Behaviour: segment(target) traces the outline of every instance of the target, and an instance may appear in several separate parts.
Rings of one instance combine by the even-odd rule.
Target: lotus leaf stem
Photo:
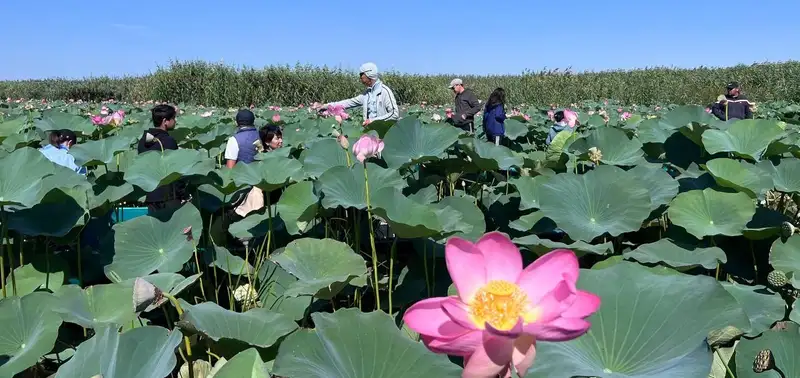
[[[390,251],[389,276],[389,285],[388,289],[389,291],[388,295],[389,307],[389,315],[392,316],[393,314],[393,283],[394,263],[396,252],[396,246],[397,238],[395,237],[392,244]]]
[[[367,165],[364,163],[365,190],[365,194],[368,216],[368,220],[370,235],[370,241],[372,257],[373,274],[376,305],[376,309],[381,310],[380,301],[378,275],[377,252],[375,243],[373,222],[371,208],[370,193],[369,186]]]
[[[161,293],[170,301],[175,308],[178,314],[180,320],[183,316],[184,312],[180,304],[174,296],[166,292]],[[191,346],[190,342],[189,337],[184,335],[184,340],[185,346],[187,353],[188,359],[191,360],[192,354]]]
[[[197,244],[194,240],[193,237],[191,241],[193,248],[193,253],[196,265],[196,272],[198,273],[202,273],[200,270],[200,266],[197,249]],[[202,298],[203,296],[204,301],[207,301],[207,299],[204,288],[204,282],[201,274],[199,278],[200,287]]]
[[[5,273],[5,263],[4,256],[2,251],[0,251],[0,285],[2,292],[3,298],[7,298],[7,293]],[[5,244],[7,241],[7,237],[8,231],[6,215],[4,206],[0,206],[0,220],[2,231],[0,234],[0,241]],[[11,271],[13,275],[13,268]]]

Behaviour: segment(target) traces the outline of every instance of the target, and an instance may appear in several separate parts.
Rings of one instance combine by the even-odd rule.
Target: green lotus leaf
[[[43,132],[37,129],[31,129],[19,134],[11,135],[4,139],[0,145],[2,147],[10,152],[23,147],[33,147],[36,143],[40,144],[47,139],[47,135]]]
[[[789,158],[787,159],[781,159],[779,165],[775,166],[765,161],[764,164],[758,164],[766,172],[766,175],[772,177],[774,188],[780,191],[789,193],[800,192],[800,159],[794,158]]]
[[[140,198],[146,194],[140,190],[138,190],[132,185],[124,181],[121,174],[116,173],[108,173],[97,178],[94,183],[91,192],[88,196],[88,206],[90,210],[109,204],[113,204],[127,197]]]
[[[541,186],[551,178],[547,176],[538,175],[540,176],[529,177],[524,176],[516,178],[509,179],[510,184],[515,186],[520,195],[520,210],[537,209],[539,208],[539,191]]]
[[[213,378],[271,378],[267,367],[262,360],[257,349],[251,348],[237,354],[223,365],[213,376]]]
[[[204,254],[205,258],[210,261],[209,266],[218,268],[228,273],[235,275],[248,275],[254,272],[252,265],[241,257],[232,254],[224,247],[214,245],[209,248],[207,248]]]
[[[121,135],[93,141],[89,141],[73,146],[70,150],[70,154],[75,157],[75,163],[80,166],[92,166],[103,165],[116,166],[116,154],[130,149],[132,144],[136,141],[136,137]]]
[[[388,222],[393,233],[402,238],[414,238],[429,237],[445,233],[457,231],[459,226],[473,230],[472,226],[461,222],[463,215],[456,210],[443,205],[422,205],[405,196],[396,188],[386,187],[374,193],[372,203],[374,213],[383,218]]]
[[[391,317],[380,311],[363,313],[357,309],[350,308],[339,310],[333,313],[315,313],[311,315],[315,326],[314,330],[301,330],[289,336],[282,344],[274,364],[273,374],[286,377],[341,377],[360,378],[457,377],[461,375],[462,369],[448,360],[444,355],[431,353],[423,345],[410,339],[399,330]]]
[[[277,216],[277,205],[272,205],[262,213],[253,213],[249,214],[243,219],[230,225],[229,230],[230,234],[241,240],[247,241],[267,235],[270,231],[274,232],[285,229],[285,225],[280,217]]]
[[[0,377],[12,377],[37,363],[40,358],[52,350],[57,340],[59,328],[62,322],[59,316],[51,310],[54,299],[52,294],[41,292],[35,292],[21,297],[8,297],[0,300],[0,353],[2,364],[0,364]]]
[[[200,146],[207,149],[220,146],[227,141],[228,137],[232,136],[236,130],[236,126],[221,124],[215,126],[205,133],[197,135],[193,138]]]
[[[758,161],[762,159],[770,143],[782,137],[786,133],[775,121],[765,120],[750,119],[732,122],[731,127],[724,131],[716,130],[709,130],[702,135],[702,142],[709,154],[714,154],[722,152],[731,152],[741,157]]]
[[[287,289],[284,294],[289,297],[304,295],[311,295],[317,298],[324,299],[331,299],[352,279],[366,274],[366,262],[360,255],[355,253],[347,244],[331,239],[321,239],[303,238],[289,243],[282,252],[273,254],[270,258],[298,280]]]
[[[648,119],[641,122],[638,126],[636,134],[641,143],[652,143],[663,144],[670,136],[676,132],[676,130],[658,119]]]
[[[770,264],[774,269],[782,271],[786,273],[790,279],[790,282],[793,287],[800,287],[800,235],[794,235],[785,240],[778,239],[774,241],[770,249],[769,260]]]
[[[527,124],[513,118],[509,118],[504,122],[505,128],[505,137],[513,141],[528,134],[529,130]]]
[[[707,162],[705,165],[706,170],[714,177],[717,183],[721,186],[732,188],[745,193],[754,198],[763,198],[766,192],[773,188],[773,180],[768,172],[756,165],[748,163],[725,158],[718,158]]]
[[[551,219],[573,239],[588,241],[607,232],[613,236],[638,230],[650,213],[651,203],[648,191],[633,175],[614,166],[602,165],[587,173],[580,175],[570,173],[555,175],[539,187],[540,210],[543,215]]]
[[[570,129],[566,129],[556,134],[556,135],[551,142],[551,144],[547,146],[546,153],[546,159],[549,161],[560,161],[562,153],[565,153],[570,148],[572,144],[580,138],[580,134],[577,133]]]
[[[58,369],[55,378],[83,378],[90,377],[117,378],[162,377],[168,376],[174,368],[177,362],[177,355],[175,350],[181,342],[183,336],[179,330],[172,331],[163,327],[151,326],[140,327],[126,331],[120,335],[117,330],[118,326],[113,324],[107,324],[97,330],[95,336],[79,345],[73,357]]]
[[[101,324],[107,323],[124,324],[136,318],[133,300],[133,286],[116,283],[90,286],[84,289],[76,285],[67,285],[60,288],[55,294],[57,298],[53,305],[52,311],[60,315],[64,321],[76,324],[86,328],[94,328]]]
[[[222,339],[228,339],[237,340],[255,346],[265,348],[272,346],[282,337],[292,332],[298,328],[297,324],[287,316],[261,308],[255,308],[242,313],[234,312],[223,308],[212,302],[204,302],[193,306],[180,298],[181,305],[184,310],[184,314],[179,325],[192,331],[198,331],[215,341]]]
[[[214,161],[208,158],[204,152],[196,150],[180,149],[179,150],[149,151],[136,156],[124,176],[126,181],[141,188],[149,193],[157,188],[174,182],[184,176],[199,175],[207,175],[214,167]]]
[[[754,337],[769,329],[774,323],[783,319],[785,314],[786,303],[781,296],[768,290],[763,285],[751,286],[722,282],[721,284],[737,301],[748,317],[750,322],[749,328],[742,329],[747,336]]]
[[[503,170],[509,170],[512,166],[520,167],[524,165],[523,157],[505,146],[500,146],[475,138],[469,141],[469,147],[465,149],[472,161],[479,169],[484,171]]]
[[[34,121],[34,126],[39,130],[47,132],[53,130],[59,130],[66,129],[86,135],[92,135],[98,128],[92,124],[89,119],[84,117],[65,113],[55,109],[43,111],[42,114],[42,118]]]
[[[299,176],[302,169],[302,165],[298,160],[276,156],[259,161],[253,162],[249,164],[236,164],[233,169],[232,177],[237,186],[256,186],[267,192],[271,192],[284,186],[295,178]]]
[[[661,263],[670,267],[678,269],[683,268],[692,268],[700,266],[706,269],[714,269],[721,263],[727,263],[727,257],[724,251],[718,247],[704,248],[688,245],[676,243],[668,239],[661,239],[653,243],[644,244],[630,251],[623,254],[626,259],[632,259],[642,263],[656,264]]]
[[[729,325],[746,328],[750,321],[737,302],[713,277],[681,275],[660,275],[635,263],[621,262],[606,269],[581,271],[577,287],[594,293],[603,299],[598,311],[587,320],[593,324],[587,334],[568,342],[537,342],[537,361],[528,373],[532,376],[544,376],[628,378],[706,377],[711,369],[712,353],[705,340],[709,331]]]
[[[688,125],[696,124],[709,124],[718,125],[718,120],[712,115],[707,113],[704,107],[696,105],[684,105],[671,110],[662,116],[660,123],[665,126],[675,129],[679,129]]]
[[[471,197],[466,197],[448,196],[432,206],[439,209],[439,217],[446,216],[451,216],[459,221],[453,227],[447,230],[449,234],[449,231],[456,231],[447,237],[456,236],[475,242],[486,233],[486,221],[484,215],[480,209],[476,206],[475,199]]]
[[[736,378],[759,378],[800,377],[800,365],[796,364],[797,357],[800,352],[800,327],[794,322],[784,322],[780,328],[776,328],[766,331],[759,338],[742,340],[737,344],[736,353],[734,357],[736,365]],[[754,362],[758,354],[764,350],[770,350],[776,368],[781,370],[781,375],[774,369],[757,374],[753,369]]]
[[[298,279],[287,272],[272,260],[267,260],[259,267],[258,276],[258,290],[259,299],[262,308],[283,314],[297,321],[303,319],[306,309],[309,307],[310,301],[308,296],[286,296],[284,292],[297,283]]]
[[[4,140],[7,137],[21,133],[25,129],[29,126],[29,120],[27,116],[19,116],[14,118],[4,119],[0,124],[0,141]]]
[[[298,235],[308,231],[313,224],[312,222],[317,214],[319,199],[314,192],[314,184],[309,181],[302,181],[288,186],[281,195],[277,205],[277,210],[285,224],[288,232],[293,235]]]
[[[75,198],[69,195],[60,189],[54,189],[45,195],[39,203],[30,208],[16,211],[8,215],[8,228],[29,236],[41,236],[62,237],[66,235],[75,227],[83,224],[83,218],[87,211],[84,207],[87,201],[84,190],[83,203],[77,202]]]
[[[590,148],[595,147],[602,152],[601,162],[608,165],[631,166],[639,164],[643,161],[642,143],[637,138],[629,139],[625,131],[611,127],[603,127],[591,131],[585,136],[577,140],[569,146],[569,150],[574,153],[579,154],[587,154]]]
[[[341,206],[347,208],[352,207],[360,209],[366,209],[366,187],[364,167],[359,164],[350,168],[343,166],[336,166],[326,171],[318,180],[319,187],[323,194],[322,205],[326,208],[334,208]],[[383,188],[394,188],[401,189],[407,185],[396,169],[385,169],[373,163],[366,163],[370,192],[373,196]]]
[[[161,272],[178,272],[191,257],[194,250],[194,246],[184,233],[184,229],[191,226],[191,231],[197,239],[203,230],[203,223],[199,212],[191,203],[187,203],[174,213],[169,220],[164,221],[149,215],[143,216],[114,225],[114,254],[112,263],[105,267],[106,275],[110,277],[116,276],[123,280],[147,275],[157,270]]]
[[[47,258],[37,256],[33,261],[14,269],[13,280],[10,274],[6,274],[6,290],[10,294],[21,297],[38,290],[47,290],[55,292],[61,288],[64,282],[66,265],[62,258],[58,256],[50,256]]]
[[[462,131],[449,125],[435,124],[423,124],[416,118],[412,116],[403,118],[390,128],[383,141],[385,145],[382,156],[390,168],[398,168],[410,164],[416,164],[438,159],[450,147],[457,141]]]
[[[335,139],[329,138],[317,140],[301,153],[299,160],[302,162],[305,173],[312,177],[320,177],[323,173],[331,168],[338,166],[348,167],[348,157],[349,151],[343,149]],[[351,155],[349,161],[351,165],[356,161],[355,156]],[[350,142],[355,144],[355,141]]]
[[[679,190],[679,182],[673,178],[658,165],[638,165],[627,172],[634,175],[645,188],[647,188],[651,201],[651,210],[655,210],[661,206],[669,203],[677,194]]]
[[[512,239],[515,244],[527,247],[531,251],[538,255],[542,255],[556,249],[566,249],[574,251],[577,255],[581,256],[586,254],[605,255],[613,253],[614,249],[612,241],[596,245],[590,244],[580,241],[575,242],[571,244],[567,244],[553,241],[546,239],[542,239],[535,235],[528,235],[523,237]]]
[[[685,229],[691,234],[698,238],[702,238],[706,236],[721,235],[736,236],[741,234],[746,225],[752,218],[756,211],[755,202],[746,193],[725,193],[710,189],[703,190],[693,190],[679,194],[670,204],[668,211],[669,218],[675,224]]]
[[[0,160],[0,206],[17,205],[30,208],[40,201],[41,197],[52,188],[43,187],[42,179],[55,173],[55,165],[49,161],[38,151],[32,148],[20,148]]]

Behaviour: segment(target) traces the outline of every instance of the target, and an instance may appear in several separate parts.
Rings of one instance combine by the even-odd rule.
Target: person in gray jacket
[[[457,127],[469,132],[474,132],[474,117],[481,109],[481,105],[476,95],[469,89],[465,88],[461,79],[457,78],[451,81],[449,87],[455,93],[455,113],[452,119],[453,124]]]
[[[365,63],[360,67],[359,72],[360,80],[367,88],[364,93],[352,98],[323,105],[321,110],[327,109],[330,106],[342,106],[346,109],[353,108],[360,106],[363,108],[364,127],[374,121],[395,120],[399,119],[399,108],[394,94],[392,90],[380,80],[377,66],[373,63]]]

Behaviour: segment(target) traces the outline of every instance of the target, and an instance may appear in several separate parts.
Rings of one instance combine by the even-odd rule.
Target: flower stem
[[[179,321],[183,316],[184,312],[180,304],[174,296],[166,292],[161,293],[168,299],[175,308],[178,314]],[[188,359],[191,361],[192,352],[189,337],[184,335],[184,340],[185,346],[187,353]],[[191,363],[190,366],[191,368]]]
[[[367,166],[364,163],[365,191],[365,195],[367,207],[370,236],[370,240],[372,256],[374,287],[376,302],[376,309],[381,310],[378,277],[377,251],[375,246],[374,231],[371,207],[369,186]]]
[[[388,289],[389,291],[388,295],[389,295],[388,299],[389,303],[389,315],[392,316],[393,314],[393,282],[394,262],[396,251],[396,244],[397,238],[394,238],[391,248],[390,256],[389,273],[389,285]]]

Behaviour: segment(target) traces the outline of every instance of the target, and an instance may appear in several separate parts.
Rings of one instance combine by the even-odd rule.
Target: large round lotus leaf
[[[197,150],[182,149],[178,150],[154,151],[145,152],[135,157],[125,173],[125,180],[132,184],[137,186],[148,192],[154,191],[157,187],[169,184],[184,176],[199,175],[205,175],[214,169],[214,160],[208,158],[206,153]]]
[[[657,119],[648,119],[640,123],[636,131],[636,134],[640,142],[645,143],[654,143],[663,144],[670,136],[676,132],[676,130],[670,126],[665,124]]]
[[[266,366],[262,360],[257,349],[251,348],[237,354],[230,360],[225,363],[213,376],[213,378],[271,378]]]
[[[414,238],[429,237],[456,230],[462,215],[458,212],[445,206],[423,205],[403,195],[397,188],[385,187],[376,192],[371,192],[372,198],[372,205],[374,213],[383,218],[388,222],[393,233],[402,238]]]
[[[188,277],[175,273],[158,273],[140,278],[151,283],[163,292],[176,296],[198,280],[202,273],[198,273]],[[168,301],[166,297],[161,298],[151,302],[144,308],[144,312],[152,311]],[[130,289],[132,294],[136,295],[133,290],[137,278],[122,281],[117,284]],[[135,311],[142,311],[138,307]],[[126,325],[129,323],[123,323]]]
[[[587,173],[579,176],[571,173],[555,175],[539,187],[540,212],[545,216],[551,219],[573,239],[588,241],[607,232],[613,236],[638,230],[644,220],[649,216],[651,207],[650,196],[646,188],[632,175],[614,166],[602,165]]]
[[[667,239],[661,239],[653,243],[644,244],[628,252],[623,253],[625,258],[635,260],[641,263],[645,263],[652,264],[661,263],[673,268],[692,268],[700,266],[706,269],[712,269],[717,268],[718,264],[727,262],[727,257],[724,251],[718,247],[704,248],[688,245],[678,244]]]
[[[233,169],[232,179],[237,186],[256,186],[267,192],[275,190],[284,186],[295,178],[301,176],[302,165],[298,160],[279,156],[267,158],[267,159],[246,164],[236,164]]]
[[[35,129],[31,129],[20,134],[11,135],[4,140],[0,146],[10,152],[20,148],[33,145],[37,142],[41,143],[48,137],[45,133]]]
[[[475,138],[468,142],[472,145],[465,150],[473,162],[478,168],[484,171],[501,170],[507,170],[514,166],[521,167],[524,162],[522,157],[510,149],[504,146],[500,146]]]
[[[333,313],[315,313],[311,315],[315,326],[314,330],[301,330],[288,337],[282,344],[274,364],[273,374],[278,376],[318,378],[327,377],[370,378],[445,377],[460,377],[462,369],[448,360],[446,356],[433,353],[427,350],[423,344],[413,341],[397,328],[392,318],[383,312],[364,313],[357,309],[351,308],[337,311]]]
[[[342,166],[336,166],[328,170],[320,176],[318,183],[321,190],[324,194],[322,205],[326,208],[334,208],[341,206],[346,208],[353,207],[360,209],[366,209],[366,190],[364,166],[358,164],[350,168]],[[370,192],[373,197],[380,189],[388,187],[401,189],[407,185],[396,169],[385,169],[373,163],[366,163]]]
[[[549,180],[548,176],[539,175],[534,177],[526,176],[515,178],[509,180],[510,184],[515,186],[520,195],[520,210],[538,209],[540,205],[539,198],[539,190],[542,184],[543,184]]]
[[[336,295],[350,280],[366,273],[366,262],[360,255],[355,253],[347,244],[331,239],[321,239],[303,238],[289,243],[281,253],[274,253],[270,258],[299,280],[293,284],[285,292],[286,296],[312,295],[321,299],[329,299]]]
[[[193,332],[197,331],[216,341],[224,338],[241,341],[250,345],[265,348],[270,347],[282,337],[290,333],[298,328],[297,324],[291,319],[285,315],[261,308],[255,308],[242,313],[227,310],[212,302],[204,302],[197,305],[192,305],[185,301],[179,300],[184,311],[179,325]]]
[[[70,149],[70,154],[75,157],[75,163],[80,166],[88,166],[107,165],[111,167],[116,167],[116,154],[130,149],[132,144],[136,141],[136,137],[122,135],[118,136],[114,136],[94,141],[88,141],[84,143],[77,144]]]
[[[786,221],[791,221],[790,216],[779,211],[761,206],[756,209],[755,214],[743,231],[743,235],[750,240],[761,240],[773,237],[781,233],[781,224]]]
[[[603,127],[591,131],[584,137],[571,144],[568,150],[578,154],[584,154],[588,152],[590,148],[595,147],[602,152],[601,162],[605,164],[625,166],[632,166],[641,163],[643,159],[642,143],[637,138],[629,139],[624,131],[611,127]]]
[[[9,136],[18,134],[26,128],[28,127],[28,116],[18,116],[18,117],[6,119],[0,122],[0,140],[2,140]]]
[[[612,241],[596,245],[590,244],[580,241],[575,242],[571,244],[566,244],[545,239],[542,239],[535,235],[528,235],[512,240],[515,244],[527,247],[530,250],[540,256],[555,249],[568,249],[574,251],[577,255],[581,256],[586,254],[605,255],[613,253],[614,249]]]
[[[762,198],[768,190],[773,189],[773,181],[770,174],[757,165],[725,158],[718,158],[707,162],[705,166],[706,170],[714,177],[719,185],[735,189],[742,192],[746,193],[753,198]]]
[[[397,122],[386,134],[384,140],[385,146],[381,156],[387,163],[390,168],[398,168],[407,164],[415,164],[437,159],[451,146],[457,141],[462,131],[449,125],[435,124],[422,124],[416,117],[406,117]]]
[[[0,353],[2,364],[0,364],[0,377],[12,377],[37,363],[41,357],[51,351],[55,344],[58,334],[58,330],[62,322],[59,316],[50,309],[54,299],[50,293],[37,292],[21,297],[11,297],[0,299]]]
[[[335,139],[329,138],[316,141],[301,153],[300,157],[305,173],[311,177],[319,177],[326,171],[336,166],[348,166],[348,161],[347,156],[350,152],[343,149]],[[351,156],[350,159],[351,164],[356,162],[355,156]],[[350,142],[355,144],[355,141]]]
[[[708,153],[713,154],[721,152],[732,152],[741,157],[752,159],[757,161],[762,159],[765,152],[770,144],[784,135],[784,130],[780,127],[776,121],[748,119],[737,121],[731,124],[730,128],[724,131],[716,130],[709,130],[702,135],[702,142]]]
[[[655,210],[662,205],[668,204],[677,194],[679,190],[679,182],[673,178],[670,174],[663,170],[660,165],[639,165],[627,171],[640,180],[640,183],[647,188],[651,201],[651,210]]]
[[[800,192],[800,159],[794,158],[789,158],[787,159],[781,159],[779,165],[775,166],[766,161],[759,165],[761,167],[766,171],[768,176],[771,176],[775,189],[784,192]]]
[[[224,143],[225,143],[229,136],[233,135],[236,131],[236,127],[232,125],[218,124],[205,133],[197,135],[193,138],[192,145],[196,145],[195,141],[201,145],[199,147],[207,148],[219,147]]]
[[[88,135],[92,134],[98,129],[87,118],[62,112],[56,109],[53,109],[42,112],[42,118],[34,121],[34,126],[41,131],[46,131],[67,129],[77,133]]]
[[[527,123],[524,123],[517,119],[509,118],[504,122],[505,130],[505,136],[511,140],[515,140],[523,136],[527,135],[529,131]]]
[[[458,236],[475,242],[486,233],[486,220],[481,210],[476,206],[474,198],[469,197],[447,196],[433,206],[441,211],[438,212],[440,217],[452,217],[459,220],[452,228],[446,231],[456,230],[448,236]]]
[[[235,275],[248,275],[253,273],[254,269],[251,264],[241,257],[230,253],[226,248],[217,245],[213,245],[206,248],[204,252],[204,258],[208,260],[209,266],[218,268],[228,273]]]
[[[76,285],[69,285],[61,287],[55,294],[57,299],[53,304],[52,311],[60,315],[64,321],[77,324],[87,328],[93,328],[102,323],[110,323],[123,324],[136,318],[133,300],[133,286],[116,283],[91,286],[83,289]]]
[[[50,188],[43,188],[42,179],[55,173],[55,166],[43,156],[41,152],[27,147],[16,150],[0,160],[0,206],[19,205],[26,207],[33,207]]]
[[[741,330],[748,336],[754,337],[769,329],[775,322],[783,319],[785,315],[785,310],[786,304],[781,296],[768,290],[763,285],[753,286],[740,285],[726,282],[721,282],[722,286],[735,298],[750,320],[750,327]]]
[[[270,260],[266,260],[259,269],[257,289],[259,296],[260,307],[283,314],[297,321],[302,319],[305,315],[305,311],[309,307],[310,301],[307,296],[286,296],[285,291],[297,283],[298,279],[287,272],[276,263]]]
[[[8,215],[8,228],[29,236],[39,236],[62,237],[66,235],[75,227],[83,224],[83,218],[87,211],[83,206],[87,206],[85,194],[83,199],[84,203],[78,203],[74,197],[69,195],[60,189],[54,189],[45,195],[40,202],[30,208],[16,211]]]
[[[14,269],[14,275],[6,274],[6,289],[8,293],[21,297],[38,290],[48,290],[54,292],[58,290],[63,285],[66,265],[63,260],[58,256],[49,256],[49,258],[36,257],[34,261]]]
[[[549,161],[560,161],[562,153],[566,152],[574,142],[581,136],[572,129],[566,129],[556,134],[556,135],[547,147],[546,154],[546,159]]]
[[[286,230],[293,235],[297,235],[308,231],[313,224],[311,223],[317,214],[319,199],[314,192],[314,184],[309,181],[302,181],[288,186],[283,192],[277,204],[277,210],[286,225]]]
[[[134,193],[135,190],[133,186],[122,179],[122,175],[113,173],[109,174],[105,174],[97,178],[94,183],[91,191],[88,196],[88,207],[90,211],[106,204],[113,204],[130,195],[137,198],[143,196],[144,192],[138,191]]]
[[[536,361],[528,374],[532,376],[555,377],[654,378],[706,377],[711,369],[712,353],[705,340],[709,331],[731,325],[741,328],[749,324],[747,316],[732,296],[712,277],[681,275],[659,275],[635,263],[621,262],[603,270],[581,270],[578,288],[597,294],[603,299],[599,310],[587,320],[593,324],[587,334],[568,342],[538,342]]]
[[[199,212],[191,203],[187,203],[175,212],[170,219],[164,222],[152,216],[142,216],[114,225],[114,254],[112,263],[105,267],[106,275],[110,277],[116,275],[121,280],[138,277],[145,276],[157,270],[161,272],[178,272],[194,253],[194,245],[183,232],[189,226],[196,240],[203,230],[203,223]]]
[[[721,235],[736,236],[741,234],[746,225],[751,219],[755,213],[756,207],[754,201],[746,193],[727,193],[716,191],[712,189],[694,190],[679,194],[671,203],[668,210],[668,214],[671,221],[698,238],[715,235]]]
[[[704,107],[696,105],[686,105],[675,108],[663,115],[661,121],[662,125],[669,127],[673,129],[678,129],[694,123],[705,124],[716,124],[716,118],[706,112]]]
[[[241,240],[249,240],[267,235],[270,231],[275,232],[286,228],[281,218],[277,216],[277,205],[273,205],[263,213],[250,214],[245,218],[232,224],[229,228],[230,234]]]
[[[177,354],[175,350],[181,342],[183,336],[179,330],[172,330],[155,326],[147,326],[129,330],[121,334],[117,332],[118,325],[108,324],[98,329],[95,336],[79,345],[73,357],[58,369],[55,378],[87,378],[91,377],[118,378],[166,377],[171,373],[177,362]]]
[[[796,287],[800,287],[800,235],[793,235],[784,241],[779,238],[773,242],[770,252],[769,257],[770,264],[774,269],[782,271],[788,274],[791,279],[792,286]]]
[[[783,322],[781,327],[774,328],[763,333],[760,337],[753,339],[743,339],[737,345],[735,357],[737,378],[777,378],[800,377],[800,366],[797,362],[797,357],[800,353],[800,326],[792,322]],[[753,369],[755,358],[762,350],[769,350],[773,358],[775,367],[781,370],[781,375],[774,369],[757,374]]]

